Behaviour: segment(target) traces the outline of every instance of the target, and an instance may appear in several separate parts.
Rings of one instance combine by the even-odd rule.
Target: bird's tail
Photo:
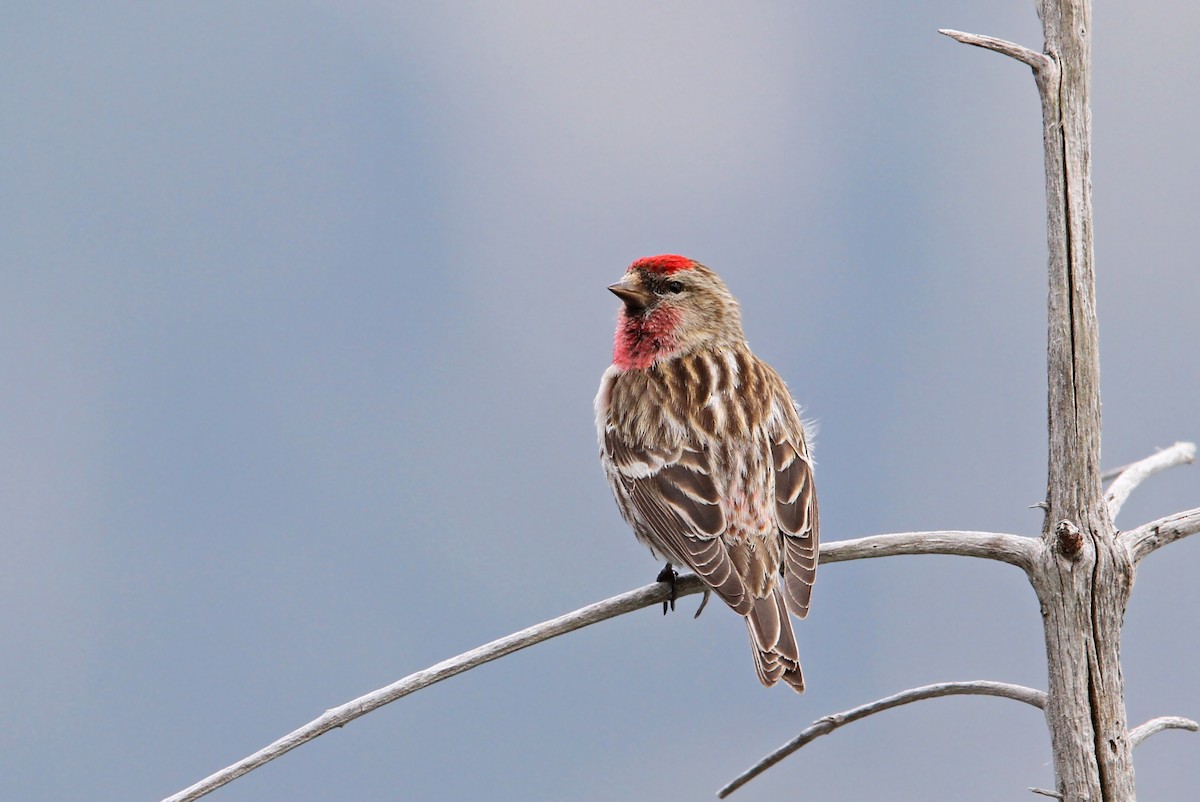
[[[782,595],[776,587],[767,597],[754,600],[754,605],[746,617],[757,674],[763,685],[770,687],[781,679],[799,693],[804,691],[804,682],[795,637]]]

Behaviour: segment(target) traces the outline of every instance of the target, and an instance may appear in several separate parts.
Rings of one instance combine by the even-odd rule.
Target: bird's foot
[[[663,602],[663,613],[665,616],[669,608],[673,611],[675,607],[678,574],[673,568],[671,563],[667,563],[657,576],[656,581],[668,583],[670,592],[668,600]]]
[[[705,588],[702,600],[693,617],[694,619],[698,619],[708,602],[711,595],[711,589]]]

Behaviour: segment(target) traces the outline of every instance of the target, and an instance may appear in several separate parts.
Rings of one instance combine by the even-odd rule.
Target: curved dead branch
[[[766,770],[817,738],[830,733],[844,725],[873,714],[909,703],[937,697],[956,695],[985,695],[1002,697],[1019,701],[1044,710],[1047,698],[1046,692],[1022,686],[992,681],[968,681],[939,683],[908,690],[843,712],[820,718],[804,730],[795,738],[772,752],[717,792],[718,798],[724,798]]]
[[[1189,442],[1178,442],[1173,445],[1150,456],[1124,467],[1116,477],[1105,493],[1105,500],[1108,506],[1110,516],[1114,521],[1128,497],[1142,482],[1154,475],[1176,465],[1192,463],[1195,459],[1196,445]]]
[[[333,729],[341,727],[357,718],[420,689],[532,645],[604,620],[660,603],[668,599],[669,591],[666,583],[654,583],[591,605],[509,635],[410,675],[394,683],[327,711],[315,720],[292,732],[261,750],[213,774],[190,787],[167,798],[164,802],[184,802],[197,799],[244,774]],[[697,576],[690,574],[677,578],[676,597],[700,593],[705,587]]]
[[[1152,735],[1167,729],[1182,729],[1194,732],[1200,730],[1200,725],[1195,721],[1181,717],[1163,716],[1151,720],[1135,728],[1129,732],[1130,745],[1135,748]]]
[[[532,645],[595,623],[667,601],[670,592],[664,583],[655,583],[588,606],[504,637],[405,677],[392,684],[329,710],[316,719],[264,748],[167,798],[164,802],[186,802],[197,799],[295,748],[378,708],[437,682]],[[888,534],[822,544],[819,561],[827,563],[903,554],[946,554],[988,558],[1023,566],[1029,565],[1035,540],[1007,534],[978,532],[936,531]],[[695,574],[679,576],[676,585],[676,598],[705,591],[705,586]]]
[[[820,553],[820,562],[828,563],[857,559],[902,555],[951,555],[984,558],[1012,564],[1028,572],[1040,543],[1033,538],[1010,534],[968,531],[947,531],[914,532],[877,535],[823,544]]]
[[[1200,508],[1193,508],[1148,523],[1120,534],[1119,538],[1129,549],[1135,565],[1152,552],[1164,546],[1200,531]]]

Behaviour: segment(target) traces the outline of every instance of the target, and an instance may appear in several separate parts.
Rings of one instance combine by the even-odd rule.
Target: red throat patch
[[[683,270],[692,268],[695,264],[694,260],[677,254],[663,254],[659,255],[640,258],[632,263],[628,269],[643,269],[650,272],[667,275]]]
[[[677,346],[675,330],[679,322],[679,312],[674,308],[663,306],[644,316],[628,314],[625,309],[620,310],[614,340],[613,364],[622,370],[643,369],[650,367],[659,355],[671,353]]]

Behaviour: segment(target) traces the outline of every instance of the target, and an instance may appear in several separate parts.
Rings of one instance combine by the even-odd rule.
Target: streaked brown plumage
[[[614,344],[614,364],[604,373],[595,405],[601,460],[621,512],[639,539],[659,558],[695,571],[716,594],[747,620],[759,679],[769,687],[781,679],[799,692],[804,686],[798,651],[788,612],[802,618],[807,614],[818,554],[818,515],[805,430],[787,388],[775,371],[753,355],[743,337],[738,304],[714,271],[685,257],[665,255],[634,261],[621,283],[609,288],[623,300]]]

